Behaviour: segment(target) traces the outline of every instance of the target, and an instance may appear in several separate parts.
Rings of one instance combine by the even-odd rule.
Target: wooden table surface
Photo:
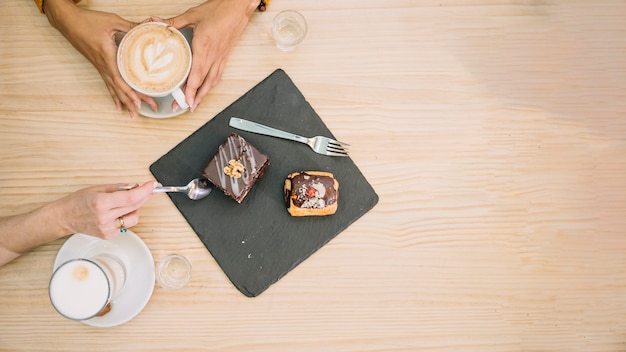
[[[56,254],[65,239],[49,243],[0,268],[0,351],[482,351],[625,351],[626,343],[626,4],[623,0],[518,1],[506,0],[273,1],[267,12],[255,14],[232,53],[222,79],[196,112],[169,119],[129,118],[127,112],[117,112],[98,72],[51,26],[30,0],[3,0],[0,19],[0,215],[22,213],[88,185],[121,182],[140,182],[153,178],[147,167],[277,68],[287,72],[335,135],[351,144],[353,160],[381,197],[376,207],[258,297],[249,299],[237,291],[166,195],[155,196],[141,209],[141,223],[132,229],[144,240],[156,260],[171,252],[183,253],[194,263],[191,283],[180,291],[166,291],[157,286],[146,308],[132,320],[115,328],[96,328],[62,319],[49,304],[47,286]],[[199,1],[130,0],[124,1],[90,0],[81,5],[122,15],[137,22],[152,14],[170,18]],[[296,51],[284,54],[274,47],[268,27],[274,15],[283,9],[299,9],[309,21],[309,35]]]

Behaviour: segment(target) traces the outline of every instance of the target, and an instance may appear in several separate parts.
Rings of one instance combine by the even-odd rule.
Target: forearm
[[[58,19],[71,19],[71,11],[76,9],[76,3],[79,1],[65,0],[45,0],[43,7],[44,13],[47,17],[49,22],[52,26],[58,30],[62,29],[58,27],[65,25]]]
[[[256,10],[263,12],[266,11],[267,7],[269,4],[270,0],[243,0],[241,1],[250,5],[248,5],[251,9],[253,13]]]
[[[5,264],[36,247],[65,236],[69,234],[60,224],[58,220],[62,217],[56,203],[51,203],[28,213],[0,218],[0,266]]]

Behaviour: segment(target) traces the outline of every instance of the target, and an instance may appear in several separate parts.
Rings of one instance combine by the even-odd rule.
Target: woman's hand
[[[247,24],[251,16],[259,4],[259,0],[210,0],[189,9],[181,15],[165,20],[169,24],[178,29],[190,27],[194,30],[192,43],[193,59],[191,71],[184,92],[192,112],[197,107],[208,92],[221,78],[228,55],[234,46]]]
[[[127,32],[138,24],[126,20],[116,14],[96,11],[81,8],[68,0],[45,0],[44,9],[50,23],[55,28],[85,57],[89,60],[98,71],[103,79],[112,97],[117,109],[127,108],[132,118],[136,118],[142,100],[154,109],[158,109],[157,103],[153,98],[142,95],[134,91],[122,78],[117,67],[117,47],[114,36],[119,32]]]
[[[123,190],[125,184],[102,185],[81,189],[59,200],[56,207],[60,213],[57,218],[61,223],[61,227],[65,229],[66,234],[77,233],[82,233],[105,239],[111,239],[120,234],[121,225],[120,218],[122,218],[124,226],[129,228],[137,224],[139,220],[139,214],[138,209],[148,200],[158,183],[151,181],[130,190]]]

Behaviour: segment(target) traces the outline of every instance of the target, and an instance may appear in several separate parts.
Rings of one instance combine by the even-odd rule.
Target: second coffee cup
[[[189,108],[181,88],[188,76],[191,68],[192,56],[190,45],[180,31],[166,23],[156,22],[146,22],[135,27],[126,34],[120,42],[117,54],[117,63],[122,79],[137,92],[156,98],[172,95],[181,109],[185,110]]]
[[[49,297],[54,308],[63,316],[69,319],[81,321],[90,319],[98,315],[106,314],[106,308],[117,296],[125,284],[126,278],[126,267],[120,259],[112,255],[106,254],[101,254],[91,258],[80,258],[68,260],[55,269],[49,284]]]

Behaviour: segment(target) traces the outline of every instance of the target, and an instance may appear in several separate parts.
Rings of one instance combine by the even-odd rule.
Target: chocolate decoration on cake
[[[339,185],[332,173],[317,171],[301,171],[289,175],[285,181],[284,190],[284,194],[288,212],[293,216],[317,216],[334,214],[337,210]]]
[[[255,183],[262,175],[269,164],[269,157],[250,144],[242,137],[233,132],[218,149],[215,154],[205,167],[202,174],[227,195],[239,203],[241,203]]]

